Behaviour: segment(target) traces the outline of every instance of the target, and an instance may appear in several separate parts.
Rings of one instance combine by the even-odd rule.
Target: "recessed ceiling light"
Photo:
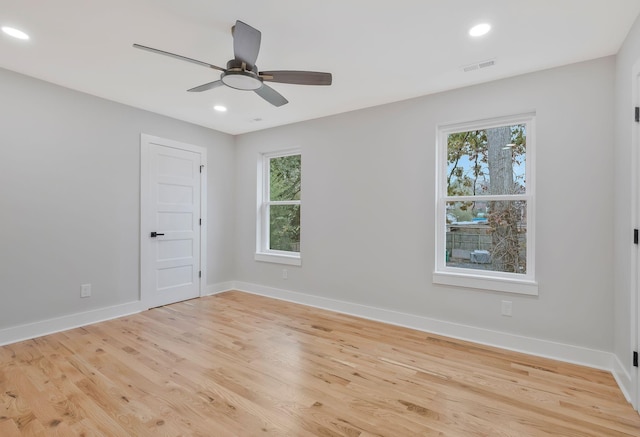
[[[219,112],[226,112],[227,110],[228,109],[224,106],[220,105],[216,105],[212,108],[215,110]]]
[[[18,39],[27,40],[29,39],[29,35],[22,31],[11,27],[6,26],[2,26],[2,31],[8,35]]]
[[[491,29],[491,25],[487,23],[482,23],[472,27],[469,31],[469,35],[475,37],[483,36],[484,35],[488,33]]]

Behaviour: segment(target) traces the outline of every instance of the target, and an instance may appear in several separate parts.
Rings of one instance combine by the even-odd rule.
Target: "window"
[[[436,239],[436,265],[433,279],[435,283],[526,294],[538,294],[535,276],[534,237],[535,233],[533,153],[534,149],[534,113],[475,122],[440,126],[438,133]]]
[[[301,154],[298,149],[285,152],[262,154],[259,169],[259,207],[257,231],[257,243],[256,260],[294,265],[301,265],[300,248],[301,177]]]

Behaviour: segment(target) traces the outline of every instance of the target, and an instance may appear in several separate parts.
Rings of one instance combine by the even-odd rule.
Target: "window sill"
[[[301,258],[299,254],[291,255],[284,254],[266,253],[255,253],[255,259],[256,261],[273,263],[289,265],[300,266],[301,264]]]
[[[510,279],[494,277],[485,277],[474,275],[446,272],[433,272],[433,283],[437,284],[477,289],[536,296],[538,295],[538,283],[534,281]]]

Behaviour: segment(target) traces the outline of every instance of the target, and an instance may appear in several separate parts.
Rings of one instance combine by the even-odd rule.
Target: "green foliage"
[[[456,222],[460,222],[471,221],[474,217],[473,210],[469,208],[469,209],[456,208],[456,209],[450,211],[450,214],[454,216],[456,218]]]
[[[277,250],[299,252],[300,234],[300,205],[272,205],[270,208],[270,249]]]
[[[480,212],[484,212],[477,209],[476,202],[470,201],[465,202],[447,202],[447,221],[451,223],[452,222],[465,222],[472,221],[472,219],[478,217]]]
[[[448,166],[449,170],[447,178],[448,195],[452,196],[461,195],[475,195],[477,182],[478,178],[484,174],[481,163],[487,163],[486,150],[486,132],[481,130],[472,131],[450,134],[448,137]],[[468,169],[463,166],[459,165],[464,156],[472,164],[472,173],[468,175]]]
[[[289,156],[284,156],[270,159],[270,200],[273,201],[299,200],[301,188],[301,155],[293,155]]]
[[[270,201],[283,201],[300,200],[301,188],[301,155],[286,156],[270,159]],[[298,252],[300,240],[300,205],[270,205],[270,249],[277,250]]]

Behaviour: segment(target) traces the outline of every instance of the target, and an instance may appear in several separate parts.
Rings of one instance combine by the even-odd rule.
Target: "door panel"
[[[165,231],[181,232],[191,233],[195,230],[193,228],[194,214],[191,212],[185,212],[171,211],[172,207],[165,204],[163,206],[159,204],[159,208],[161,207],[165,210],[163,211],[158,210],[156,214],[156,228]]]
[[[194,187],[164,184],[158,184],[158,200],[160,203],[171,204],[191,204],[194,200],[193,188]]]
[[[192,265],[181,265],[173,266],[171,265],[167,267],[158,266],[157,271],[157,291],[165,292],[167,290],[171,290],[171,292],[175,293],[177,288],[190,287],[193,283],[193,276],[194,270]],[[197,293],[196,295],[189,297],[197,297]]]
[[[181,240],[175,239],[177,240],[159,240],[157,243],[157,260],[162,261],[176,259],[190,258],[194,252],[192,239],[185,239]]]

